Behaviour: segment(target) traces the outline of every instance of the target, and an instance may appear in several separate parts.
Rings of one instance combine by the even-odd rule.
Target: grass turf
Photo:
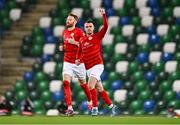
[[[180,118],[169,118],[158,116],[138,116],[140,117],[132,116],[117,116],[112,118],[107,116],[102,116],[94,117],[83,115],[77,115],[73,117],[68,117],[58,116],[54,117],[42,116],[32,116],[28,117],[24,116],[0,116],[0,124],[84,124],[106,124],[124,124],[122,125],[129,124],[151,124],[157,125],[162,124],[180,124]]]

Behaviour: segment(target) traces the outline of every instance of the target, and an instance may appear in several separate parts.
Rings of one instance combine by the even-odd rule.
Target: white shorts
[[[87,70],[87,73],[88,77],[92,77],[91,76],[95,78],[99,81],[101,81],[101,78],[100,77],[103,72],[104,68],[104,65],[103,64],[99,64],[97,65],[96,65],[91,68]]]
[[[66,74],[70,75],[71,77],[75,76],[77,78],[81,80],[85,80],[86,78],[86,70],[84,64],[85,63],[81,63],[78,67],[76,64],[74,64],[66,62],[64,62],[63,67],[63,75]]]

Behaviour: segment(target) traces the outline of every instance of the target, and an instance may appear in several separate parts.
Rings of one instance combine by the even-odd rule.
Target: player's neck
[[[92,34],[86,34],[88,37],[94,34],[95,33],[90,33]]]
[[[68,31],[71,31],[75,29],[75,26],[73,26],[68,28],[67,27]]]

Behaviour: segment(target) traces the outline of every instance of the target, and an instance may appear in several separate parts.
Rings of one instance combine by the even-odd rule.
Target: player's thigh
[[[63,80],[66,80],[70,81],[72,76],[73,76],[73,64],[66,62],[64,62],[63,67]]]
[[[90,76],[88,82],[88,88],[91,89],[95,88],[95,87],[98,82],[98,80],[94,77]]]
[[[74,65],[73,70],[74,75],[77,79],[78,77],[79,82],[81,83],[85,83],[86,77],[86,70],[84,64],[82,63],[83,64],[78,65],[80,66]]]
[[[98,82],[99,81],[102,79],[100,77],[104,69],[104,66],[101,64],[98,65],[96,65],[91,68],[88,70],[87,71],[88,76],[89,78],[92,77],[96,78]]]

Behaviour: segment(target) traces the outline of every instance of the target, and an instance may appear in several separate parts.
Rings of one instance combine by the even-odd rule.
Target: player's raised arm
[[[100,9],[99,11],[101,14],[103,18],[103,25],[99,32],[98,33],[101,39],[103,38],[108,28],[108,23],[105,11],[105,9]]]
[[[103,18],[103,26],[107,31],[108,25],[107,21],[108,23],[105,11],[105,9],[100,9],[99,11],[101,14]]]
[[[78,50],[77,50],[75,63],[76,65],[80,65],[82,59],[82,55],[81,44],[79,42]]]

